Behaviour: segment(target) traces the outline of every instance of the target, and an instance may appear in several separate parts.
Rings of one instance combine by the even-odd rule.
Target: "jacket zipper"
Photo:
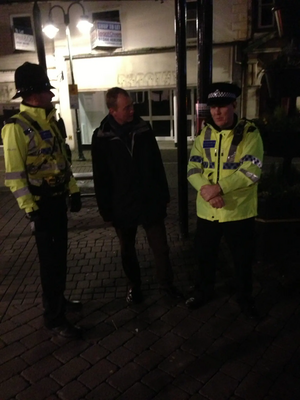
[[[218,151],[218,164],[217,177],[217,181],[216,183],[220,182],[219,181],[220,169],[220,162],[221,150],[222,140],[222,136],[220,132],[219,148]]]

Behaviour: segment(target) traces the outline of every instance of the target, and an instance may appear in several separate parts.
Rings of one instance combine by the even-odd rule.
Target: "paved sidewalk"
[[[84,340],[66,340],[51,336],[42,323],[41,292],[37,254],[27,221],[12,195],[0,184],[0,400],[78,400],[126,400],[186,400],[296,400],[300,398],[300,277],[299,260],[296,253],[277,263],[254,266],[254,293],[261,315],[258,321],[247,320],[240,312],[232,293],[232,268],[225,245],[221,249],[215,301],[198,310],[189,312],[182,301],[173,301],[159,293],[153,273],[153,258],[142,229],[138,230],[137,243],[138,254],[141,262],[145,300],[144,304],[128,307],[125,301],[126,281],[121,266],[118,242],[113,228],[105,228],[97,210],[94,197],[84,198],[82,212],[69,215],[69,238],[67,297],[81,300],[84,304],[81,314],[70,314],[69,319],[85,328]],[[184,240],[180,238],[178,228],[177,189],[171,184],[172,201],[166,223],[176,284],[187,295],[193,282],[195,263],[193,255],[193,234],[195,227],[194,192],[189,190],[189,223],[190,237]],[[90,171],[90,161],[78,162],[74,158],[74,171]],[[170,159],[168,178],[175,181],[174,160]]]

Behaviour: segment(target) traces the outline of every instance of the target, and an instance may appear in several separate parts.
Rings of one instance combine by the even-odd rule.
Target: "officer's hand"
[[[27,213],[27,217],[30,221],[30,227],[33,235],[37,231],[41,231],[42,229],[41,218],[39,210],[36,210],[29,213]]]
[[[219,195],[215,197],[209,201],[210,205],[214,208],[223,208],[225,205],[224,198],[223,200],[222,196]]]
[[[203,198],[204,200],[208,202],[213,198],[217,196],[221,193],[221,189],[219,185],[218,184],[215,184],[211,185],[206,185],[202,186],[200,190],[200,194]]]
[[[82,206],[80,192],[75,192],[77,193],[73,193],[70,198],[70,211],[73,212],[78,212],[80,211]]]

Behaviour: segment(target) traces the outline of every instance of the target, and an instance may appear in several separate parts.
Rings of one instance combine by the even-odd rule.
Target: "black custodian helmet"
[[[220,82],[216,83],[214,83],[210,85],[208,90],[209,92],[207,101],[207,105],[210,106],[225,106],[233,102],[239,97],[241,93],[241,89],[236,85],[232,83]]]
[[[41,93],[55,88],[51,85],[48,77],[45,71],[41,65],[26,62],[15,70],[15,84],[17,92],[13,98],[14,99],[21,97],[24,95],[34,93]]]

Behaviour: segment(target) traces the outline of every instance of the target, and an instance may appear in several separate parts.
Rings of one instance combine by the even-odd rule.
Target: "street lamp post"
[[[77,26],[82,32],[85,32],[91,28],[92,24],[88,22],[88,18],[85,14],[84,8],[82,4],[78,2],[74,2],[69,5],[66,13],[62,6],[58,5],[52,6],[49,11],[49,20],[43,29],[43,32],[50,38],[54,38],[59,29],[53,25],[52,19],[52,13],[53,9],[58,8],[63,12],[64,19],[64,23],[66,27],[66,33],[67,43],[70,65],[72,88],[77,88],[77,85],[75,83],[71,45],[70,29],[69,28],[70,19],[69,15],[71,7],[74,5],[78,5],[82,8],[83,14]],[[78,161],[86,161],[82,148],[82,143],[81,132],[78,113],[78,107],[76,104],[74,108],[75,113],[76,127],[76,135],[78,151]]]

